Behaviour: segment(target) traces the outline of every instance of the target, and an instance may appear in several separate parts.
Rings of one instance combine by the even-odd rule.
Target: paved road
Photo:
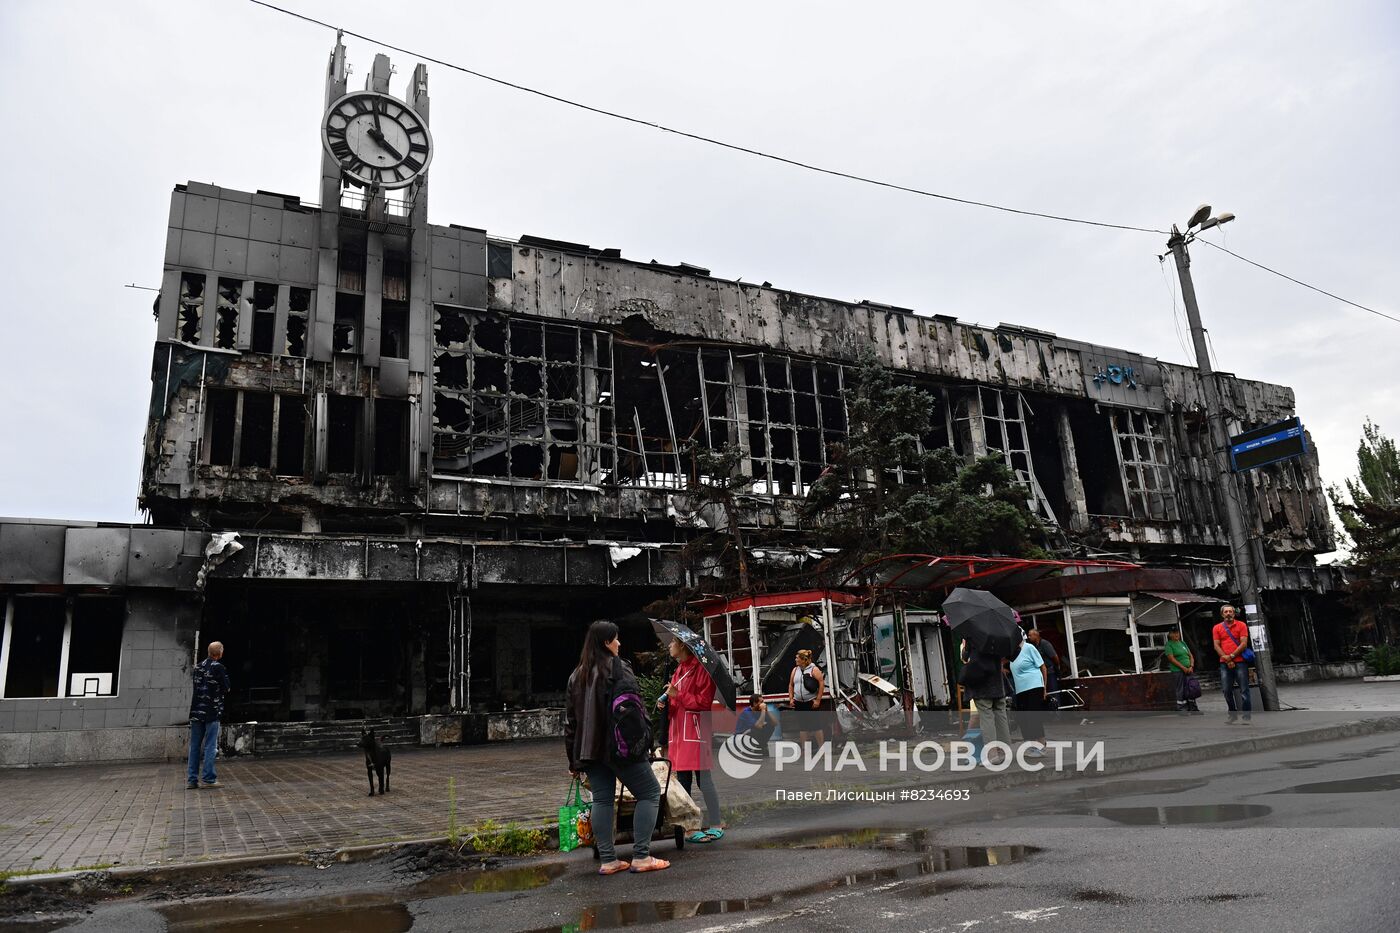
[[[396,752],[390,796],[367,798],[362,756],[355,753],[234,760],[220,763],[221,790],[185,791],[182,764],[133,764],[0,771],[0,870],[67,870],[76,866],[171,864],[214,858],[300,852],[439,835],[447,830],[449,778],[455,780],[460,824],[467,826],[486,819],[534,823],[552,820],[567,783],[559,741]],[[1051,738],[1105,740],[1109,763],[1163,750],[1186,753],[1208,745],[1392,717],[1400,707],[1400,684],[1364,684],[1354,681],[1285,686],[1283,700],[1306,710],[1257,715],[1250,729],[1225,725],[1218,692],[1202,698],[1207,716],[1179,719],[1170,715],[1119,717],[1070,714],[1053,726]],[[726,805],[770,798],[772,789],[792,782],[770,770],[744,783],[718,778]],[[849,774],[831,780],[870,783],[908,777]],[[955,780],[956,775],[940,774],[928,780]]]
[[[271,870],[258,892],[227,902],[193,902],[158,913],[141,904],[102,907],[80,929],[340,929],[368,933],[395,930],[573,930],[664,924],[666,929],[712,933],[757,929],[928,931],[1177,931],[1186,928],[1238,931],[1394,930],[1400,913],[1395,854],[1400,843],[1400,735],[1392,733],[1120,776],[985,793],[967,802],[831,804],[817,810],[774,807],[733,828],[728,838],[709,848],[687,847],[667,873],[598,878],[586,853],[558,856],[524,866],[517,874],[441,877],[407,888],[378,864]]]

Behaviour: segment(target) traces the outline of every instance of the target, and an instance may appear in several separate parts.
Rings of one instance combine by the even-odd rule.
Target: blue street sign
[[[1252,469],[1285,460],[1303,456],[1308,450],[1303,427],[1297,417],[1286,421],[1262,427],[1231,438],[1231,457],[1232,467],[1236,472]]]

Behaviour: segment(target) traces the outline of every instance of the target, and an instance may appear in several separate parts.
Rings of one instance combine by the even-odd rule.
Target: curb
[[[1102,771],[1009,771],[956,778],[959,789],[986,792],[1045,782],[1083,779],[1148,770],[1309,744],[1400,731],[1400,714],[1336,725],[1246,738],[1208,745],[1166,750],[1106,760]],[[160,880],[163,876],[266,866],[342,862],[371,858],[416,845],[438,845],[448,843],[448,836],[444,835],[341,847],[326,853],[309,851],[235,857],[157,866],[122,866],[106,869],[72,870],[12,878],[0,883],[0,889],[65,884],[96,873],[114,879]],[[772,801],[762,799],[736,803],[727,810],[736,817],[767,809]],[[522,829],[543,831],[550,849],[558,846],[557,822],[538,824],[520,824]],[[927,779],[871,784],[870,789],[889,790],[913,789],[929,786]],[[822,802],[792,801],[784,809],[821,809]]]

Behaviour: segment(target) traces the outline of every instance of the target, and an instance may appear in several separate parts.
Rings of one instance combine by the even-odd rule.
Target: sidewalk
[[[458,825],[466,828],[486,819],[527,824],[552,824],[569,779],[561,740],[395,752],[390,795],[371,798],[360,753],[225,760],[218,765],[222,788],[185,791],[183,763],[152,763],[0,771],[0,871],[62,870],[91,865],[151,866],[248,856],[285,855],[443,835],[448,828],[448,779],[455,779]],[[1135,770],[1369,732],[1400,730],[1400,685],[1347,681],[1287,686],[1281,692],[1283,703],[1306,708],[1305,712],[1258,713],[1249,727],[1226,725],[1219,692],[1201,698],[1206,716],[1067,714],[1050,727],[1050,739],[1105,741],[1107,772]],[[826,784],[914,784],[982,789],[1044,779],[1020,773],[877,773],[831,775]],[[778,787],[799,786],[793,771],[774,773],[771,766],[744,782],[716,774],[725,808],[770,804]]]

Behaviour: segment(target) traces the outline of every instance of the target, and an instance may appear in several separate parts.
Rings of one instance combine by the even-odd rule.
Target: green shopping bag
[[[558,823],[559,848],[561,852],[571,852],[582,844],[591,844],[591,802],[585,803],[581,801],[581,782],[574,778],[566,795],[565,805],[558,809]]]

